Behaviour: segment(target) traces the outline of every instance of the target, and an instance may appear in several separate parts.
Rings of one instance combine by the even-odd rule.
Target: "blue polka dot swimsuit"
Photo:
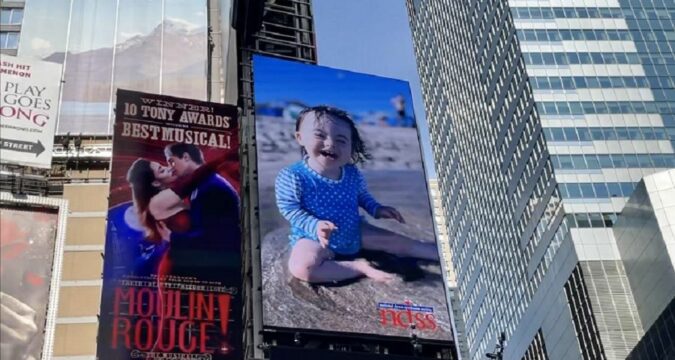
[[[349,255],[357,253],[361,248],[361,218],[359,214],[359,207],[363,208],[373,217],[380,205],[367,190],[366,184],[359,170],[353,165],[347,165],[342,168],[341,178],[337,180],[330,179],[319,174],[309,167],[305,159],[281,170],[276,179],[275,188],[277,205],[281,213],[291,224],[290,242],[293,247],[301,237],[319,242],[316,232],[319,220],[327,220],[336,225],[338,229],[332,232],[329,241],[329,248],[338,254]]]

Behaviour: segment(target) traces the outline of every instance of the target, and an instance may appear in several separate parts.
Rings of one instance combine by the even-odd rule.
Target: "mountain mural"
[[[94,49],[82,52],[67,52],[67,58],[63,52],[54,53],[45,58],[46,61],[61,62],[66,58],[65,81],[63,92],[63,101],[86,102],[110,102],[111,84],[114,80],[114,87],[149,92],[160,92],[160,68],[163,75],[161,92],[164,94],[201,99],[205,98],[206,86],[207,33],[205,27],[196,28],[188,23],[175,20],[166,20],[147,34],[134,36],[112,47]]]

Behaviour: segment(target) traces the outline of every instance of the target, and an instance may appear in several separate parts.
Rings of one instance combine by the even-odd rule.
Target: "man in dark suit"
[[[241,302],[241,238],[239,208],[239,197],[235,189],[224,178],[217,174],[217,164],[211,163],[205,164],[203,154],[199,148],[190,144],[174,143],[165,148],[166,161],[179,179],[189,179],[190,186],[178,191],[171,187],[181,198],[189,199],[189,226],[176,226],[169,234],[170,243],[166,258],[167,274],[179,277],[194,277],[199,285],[211,285],[233,289],[232,296],[225,306],[219,298],[219,312],[228,311],[219,315],[220,323],[217,327],[223,332],[219,335],[210,332],[207,347],[228,358],[239,358],[241,353],[241,343],[240,318],[231,315],[232,311],[240,314]],[[217,359],[224,358],[218,355]]]
[[[184,275],[191,274],[198,277],[202,280],[226,280],[214,272],[235,270],[239,271],[240,265],[239,196],[233,187],[222,177],[215,172],[211,172],[199,175],[194,172],[204,164],[203,154],[200,149],[192,144],[174,143],[165,147],[165,156],[169,165],[178,177],[185,177],[198,175],[200,179],[190,194],[184,194],[190,200],[190,225],[188,230],[184,232],[172,231],[170,237],[170,251],[175,256],[171,256],[175,275]]]

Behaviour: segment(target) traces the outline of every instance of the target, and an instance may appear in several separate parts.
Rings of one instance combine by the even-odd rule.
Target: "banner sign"
[[[59,108],[59,120],[56,134],[112,135],[114,116],[112,109],[115,103],[114,95],[117,88],[148,92],[160,92],[167,95],[204,100],[207,96],[208,27],[207,14],[207,0],[137,1],[127,1],[120,5],[118,1],[20,0],[27,3],[22,23],[18,52],[22,56],[63,64],[63,86]],[[222,8],[223,13],[229,13],[229,8]]]
[[[0,160],[4,163],[9,163],[44,168],[50,168],[51,164],[53,141],[57,119],[60,84],[62,65],[46,62],[31,60],[13,56],[3,55],[0,61]]]
[[[412,333],[421,339],[449,341],[453,338],[423,163],[409,85],[405,81],[254,55],[258,187],[263,308],[263,327],[272,330],[337,332],[355,335],[376,335],[409,339]]]
[[[99,359],[240,359],[242,355],[241,242],[239,207],[238,110],[233,106],[122,90],[118,90],[114,132],[111,177],[101,310],[97,350]]]

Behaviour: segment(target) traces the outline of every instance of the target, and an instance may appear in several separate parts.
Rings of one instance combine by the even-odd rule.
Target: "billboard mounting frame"
[[[66,226],[68,210],[68,200],[63,199],[29,195],[20,195],[12,194],[8,192],[0,191],[0,206],[9,206],[23,208],[53,210],[57,210],[57,226],[54,244],[53,262],[45,327],[44,343],[43,343],[41,359],[46,360],[52,358],[54,338],[56,327],[56,322],[58,311],[58,304],[65,242]]]

